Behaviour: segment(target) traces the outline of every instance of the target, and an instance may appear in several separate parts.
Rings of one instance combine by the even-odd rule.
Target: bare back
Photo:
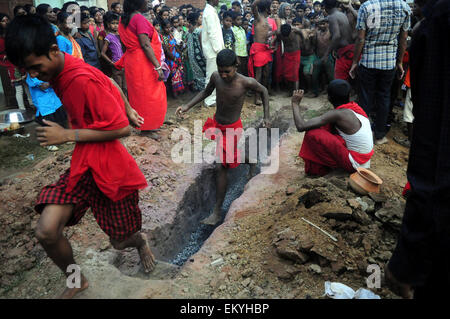
[[[339,49],[353,43],[353,31],[349,23],[347,16],[343,13],[337,10],[336,9],[333,13],[328,16],[329,23],[331,36],[334,37],[336,33],[340,36],[336,44],[335,50]]]
[[[252,12],[254,16],[253,29],[254,27],[254,42],[257,43],[270,44],[273,34],[274,30],[268,20],[268,14],[259,12],[257,7],[256,0],[252,5]]]
[[[301,29],[302,34],[302,38],[303,40],[301,44],[302,56],[309,56],[313,54],[314,54],[315,44],[316,46],[316,41],[315,30],[305,29]]]

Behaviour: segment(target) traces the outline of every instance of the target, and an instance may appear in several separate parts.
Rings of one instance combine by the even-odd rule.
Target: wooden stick
[[[309,221],[302,217],[301,219],[312,226],[316,228],[332,239],[332,240],[336,242],[339,240],[335,238],[335,237],[331,235],[327,232],[322,229]]]

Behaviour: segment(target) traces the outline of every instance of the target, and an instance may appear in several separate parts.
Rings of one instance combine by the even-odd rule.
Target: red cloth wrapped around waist
[[[352,60],[354,55],[354,44],[350,44],[337,50],[338,59],[344,58],[348,60]]]
[[[372,149],[371,152],[365,154],[357,152],[352,150],[348,150],[354,160],[359,164],[363,164],[369,161],[374,153],[374,149]],[[354,102],[350,102],[348,103],[340,106],[335,109],[349,109],[367,118],[368,118],[367,114],[365,112],[359,105]],[[320,128],[327,130],[327,131],[332,133],[334,127],[330,124],[328,124],[323,126]],[[338,134],[334,134],[339,141],[341,141],[344,146],[346,146],[346,143],[344,139]],[[301,151],[298,155],[300,156]],[[315,160],[318,161],[318,159]]]
[[[240,156],[240,152],[237,146],[239,140],[242,134],[243,125],[240,118],[235,122],[227,125],[221,124],[217,122],[214,114],[214,118],[208,118],[205,123],[201,132],[205,132],[206,137],[214,141],[218,135],[219,139],[216,149],[216,154],[221,155],[222,160],[222,164],[224,167],[231,168],[237,167],[240,163],[239,164],[238,160]],[[229,136],[227,139],[227,128],[228,130],[228,134],[232,132],[233,140],[229,140]],[[233,143],[234,146],[227,147],[227,143]],[[220,129],[220,133],[216,131]],[[227,158],[227,153],[228,154],[228,161]],[[210,130],[215,129],[217,130]]]
[[[249,54],[249,58],[248,67],[249,76],[254,77],[254,67],[261,67],[272,61],[272,51],[269,46],[268,44],[258,43],[256,43],[256,42],[252,44]]]
[[[282,59],[283,74],[284,78],[288,81],[295,82],[299,80],[299,71],[301,59],[301,52],[302,51],[299,50],[292,52],[285,52]]]

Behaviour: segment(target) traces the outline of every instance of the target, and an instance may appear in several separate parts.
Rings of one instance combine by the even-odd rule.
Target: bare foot
[[[137,249],[140,256],[141,262],[143,266],[144,270],[144,272],[149,273],[154,270],[155,264],[155,260],[154,256],[151,251],[145,234],[141,233],[139,235],[141,240],[141,244],[140,245]]]
[[[89,284],[86,278],[81,273],[81,279],[80,288],[66,288],[62,294],[57,298],[59,299],[72,299],[75,295],[88,288],[89,286]]]
[[[221,218],[220,213],[220,209],[215,209],[212,214],[208,217],[202,220],[201,222],[202,224],[211,225],[213,226],[220,222]]]
[[[388,287],[396,294],[404,298],[405,299],[413,299],[414,291],[412,287],[410,285],[402,283],[397,280],[389,269],[387,265],[385,267],[385,282]]]

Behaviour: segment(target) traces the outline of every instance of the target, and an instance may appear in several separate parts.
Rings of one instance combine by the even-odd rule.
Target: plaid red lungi
[[[56,183],[44,187],[38,197],[35,210],[41,214],[47,204],[74,204],[73,215],[65,226],[72,226],[78,224],[81,219],[85,214],[88,208],[90,207],[97,222],[101,229],[112,239],[119,241],[125,240],[141,229],[142,223],[141,211],[138,205],[139,198],[138,190],[118,201],[114,202],[101,192],[97,186],[90,171],[84,174],[71,192],[66,193],[66,188],[70,170],[67,170]]]

